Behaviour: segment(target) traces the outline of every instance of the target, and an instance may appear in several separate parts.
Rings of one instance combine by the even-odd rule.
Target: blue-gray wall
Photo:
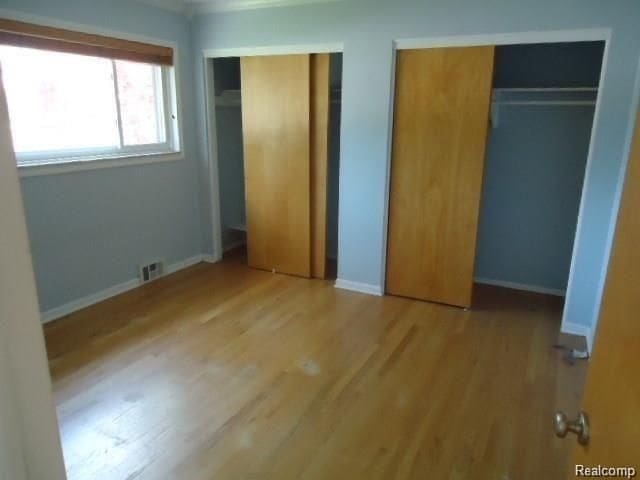
[[[598,87],[599,78],[604,50],[604,41],[591,42],[517,45],[505,45],[496,48],[494,78],[494,88],[585,87]]]
[[[149,37],[177,43],[179,93],[183,114],[182,119],[185,159],[173,162],[25,178],[21,180],[41,310],[47,311],[137,277],[137,265],[146,260],[160,258],[171,264],[198,254],[202,251],[199,206],[202,201],[198,187],[198,163],[195,157],[195,140],[193,108],[193,72],[189,23],[183,16],[123,0],[0,0],[0,8],[29,14],[46,19],[69,22]]]
[[[488,144],[477,247],[476,278],[560,291],[566,289],[593,118],[593,106],[504,105],[500,107],[497,126],[491,129]]]
[[[339,176],[340,154],[340,133],[341,111],[342,65],[342,53],[333,53],[330,57],[330,81],[331,97],[329,127],[328,166],[327,233],[327,256],[334,259],[337,258],[338,250],[338,224],[339,202]]]
[[[242,224],[246,224],[244,177],[243,139],[242,134],[242,112],[240,106],[216,106],[216,120],[220,198],[222,233],[222,242],[225,249],[236,244],[244,238],[244,233],[229,228]]]
[[[214,60],[214,70],[215,68],[214,82],[215,94],[219,95],[226,90],[238,90],[241,88],[240,57],[225,57],[223,58],[218,58]]]
[[[340,107],[339,98],[330,105],[328,169],[328,174],[327,179],[328,183],[327,200],[327,238],[326,251],[329,258],[337,258],[338,250],[338,226],[339,204],[339,189],[340,141]]]
[[[235,227],[246,223],[242,123],[242,115],[241,104],[235,105],[216,105],[215,114],[219,184],[220,206],[222,237],[222,246],[224,250],[234,247],[246,241],[246,234]],[[215,95],[219,96],[226,90],[240,90],[240,59],[236,57],[214,59],[214,75]]]
[[[561,104],[500,104],[496,109],[495,125],[490,129],[483,188],[475,273],[477,279],[562,293],[566,290],[593,119],[594,107],[589,105]],[[598,87],[605,42],[566,43],[500,46],[496,50],[494,88],[583,87]],[[557,101],[595,98],[591,92],[558,92],[543,94],[521,91],[515,95],[516,99],[528,101],[534,100]],[[509,92],[512,101],[515,92]]]
[[[386,240],[386,219],[394,61],[394,40],[414,38],[569,30],[606,29],[611,33],[606,64],[590,165],[588,169],[572,279],[567,298],[565,323],[587,330],[595,326],[611,241],[621,171],[630,134],[636,72],[640,51],[640,2],[625,0],[613,3],[595,0],[539,1],[496,0],[491,2],[432,0],[407,0],[392,2],[381,0],[344,0],[330,3],[196,16],[193,21],[193,41],[196,58],[201,59],[202,49],[316,44],[338,42],[344,44],[342,97],[338,276],[342,279],[379,288],[383,287]],[[196,62],[196,91],[200,97],[197,114],[201,133],[205,131],[205,118],[202,97],[202,62]],[[205,245],[211,245],[211,227],[203,227]],[[207,144],[201,134],[199,146],[203,153]],[[212,217],[204,205],[203,220]],[[548,41],[558,41],[551,33]]]

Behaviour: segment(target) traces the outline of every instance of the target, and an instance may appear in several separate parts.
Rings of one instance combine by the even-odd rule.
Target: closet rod
[[[534,100],[528,101],[524,100],[520,101],[515,100],[511,101],[501,101],[499,100],[491,102],[495,105],[508,105],[515,106],[522,105],[520,106],[529,105],[543,105],[566,106],[593,106],[596,104],[595,100]]]
[[[597,91],[599,87],[494,87],[494,90],[511,91]]]
[[[492,103],[494,107],[505,105],[506,106],[527,106],[538,105],[561,106],[591,106],[595,104],[598,89],[593,87],[534,87],[530,88],[494,88],[492,92]]]

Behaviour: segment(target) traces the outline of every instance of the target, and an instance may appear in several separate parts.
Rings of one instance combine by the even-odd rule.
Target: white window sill
[[[123,167],[156,163],[160,163],[176,161],[184,159],[184,152],[167,152],[163,153],[140,153],[117,156],[91,157],[79,157],[64,159],[58,159],[31,164],[26,164],[18,165],[19,177],[25,177],[51,175],[118,167]]]

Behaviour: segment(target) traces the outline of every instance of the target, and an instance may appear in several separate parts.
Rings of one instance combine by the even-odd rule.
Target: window
[[[19,165],[24,166],[137,155],[174,152],[178,150],[171,92],[170,67],[146,63],[21,47],[0,45],[0,60],[7,97],[14,147]]]

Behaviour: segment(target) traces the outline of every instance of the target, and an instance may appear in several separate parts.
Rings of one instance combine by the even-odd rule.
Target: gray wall
[[[214,61],[215,76],[214,74],[214,87],[216,95],[220,95],[224,90],[239,90],[241,87],[240,62],[239,57],[225,57],[223,58],[216,58]]]
[[[220,106],[216,105],[215,118],[217,145],[219,185],[222,235],[222,245],[225,250],[235,246],[246,241],[246,233],[230,227],[246,224],[242,122],[242,114],[241,105],[232,105]],[[218,97],[226,90],[240,90],[240,64],[238,56],[231,58],[220,58],[214,60],[214,77],[215,93]]]
[[[330,107],[329,141],[328,164],[328,180],[327,203],[327,243],[326,248],[328,257],[333,258],[337,258],[338,250],[338,226],[339,204],[339,194],[340,136],[340,103],[333,102]]]
[[[223,245],[225,249],[236,244],[244,239],[244,233],[228,228],[246,223],[244,177],[244,166],[242,128],[242,112],[240,106],[216,106],[216,122],[218,146],[218,164],[220,183],[221,220],[223,231]]]
[[[494,79],[494,87],[499,88],[579,87],[598,87],[604,48],[604,42],[568,43],[517,45],[507,45],[496,48]]]
[[[594,106],[548,105],[499,105],[496,124],[491,127],[487,152],[476,262],[476,278],[562,292],[566,290],[592,125]],[[573,43],[501,46],[496,49],[494,87],[506,88],[575,87],[597,87],[605,42]],[[517,95],[520,100],[540,100],[538,93],[522,92]],[[575,93],[553,93],[553,100],[573,100]]]
[[[0,8],[12,10],[43,17],[156,38],[177,43],[179,93],[181,102],[185,160],[159,164],[126,167],[26,178],[21,180],[41,310],[46,311],[108,288],[136,277],[139,263],[149,259],[161,258],[172,264],[202,252],[199,206],[203,201],[198,190],[193,109],[193,72],[188,19],[178,15],[124,0],[0,0]]]
[[[342,75],[342,53],[332,53],[330,60],[330,87],[332,91],[331,97],[329,126],[328,179],[327,232],[327,257],[337,259],[338,249],[338,225],[339,203],[339,181],[340,147],[341,101]]]
[[[395,2],[380,0],[345,0],[340,2],[205,15],[193,19],[194,48],[198,59],[203,49],[266,46],[303,45],[336,42],[344,44],[342,97],[338,277],[371,288],[383,288],[386,241],[386,218],[394,65],[394,39],[569,30],[608,29],[611,33],[592,152],[592,158],[588,169],[572,279],[566,302],[565,327],[580,328],[589,334],[595,328],[619,197],[620,176],[630,138],[636,73],[640,51],[640,3],[630,0],[612,3],[593,0],[544,1],[500,0],[490,2],[431,0],[406,0]],[[196,93],[202,95],[202,63],[196,63]],[[197,110],[200,132],[205,132],[204,108]],[[203,135],[199,147],[204,152],[206,145]],[[203,219],[210,219],[205,206]]]
[[[563,291],[566,289],[593,118],[593,107],[587,106],[501,106],[497,127],[491,129],[486,161],[477,249],[476,278]]]

